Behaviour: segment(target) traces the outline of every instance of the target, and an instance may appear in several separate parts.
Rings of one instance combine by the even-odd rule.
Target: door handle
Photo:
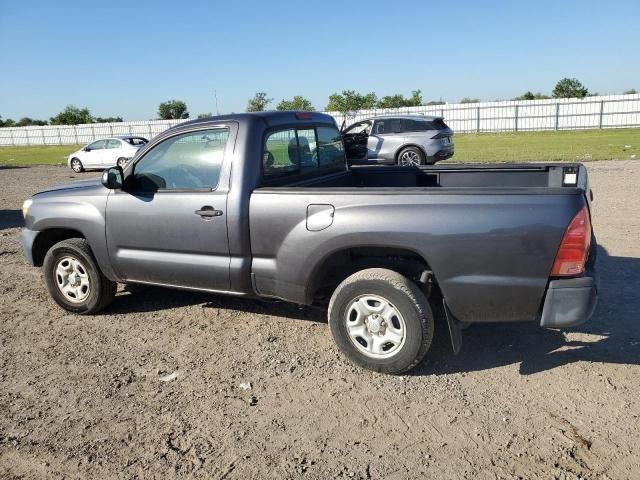
[[[209,218],[221,216],[224,214],[221,210],[217,210],[212,207],[207,205],[208,206],[203,206],[200,210],[196,210],[194,213],[204,218]]]

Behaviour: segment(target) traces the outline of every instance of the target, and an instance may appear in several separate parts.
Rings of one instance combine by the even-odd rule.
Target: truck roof
[[[381,115],[373,117],[368,117],[359,121],[372,121],[378,119],[406,119],[415,120],[430,121],[444,118],[441,116],[424,115],[418,114],[414,115],[404,114],[387,114],[385,115]]]
[[[187,126],[228,121],[236,121],[240,123],[245,123],[262,122],[268,127],[301,123],[328,123],[336,126],[335,120],[332,116],[325,114],[316,112],[286,111],[264,111],[262,112],[236,113],[209,117],[197,119],[182,123],[171,128],[170,130],[179,129]]]

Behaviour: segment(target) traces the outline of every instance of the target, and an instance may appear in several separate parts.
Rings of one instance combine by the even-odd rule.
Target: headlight
[[[33,202],[32,198],[25,200],[22,207],[22,212],[24,218],[25,216],[25,219],[28,212],[28,208],[29,209]]]

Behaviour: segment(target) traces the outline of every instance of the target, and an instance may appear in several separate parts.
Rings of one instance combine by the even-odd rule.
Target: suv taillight
[[[589,215],[586,205],[576,214],[565,232],[556,256],[551,274],[553,276],[574,276],[583,274],[589,250],[591,237],[591,227]]]
[[[447,137],[448,137],[451,135],[448,133],[441,132],[432,137],[432,139],[441,139]]]

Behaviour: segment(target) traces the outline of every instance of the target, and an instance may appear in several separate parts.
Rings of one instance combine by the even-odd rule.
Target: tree
[[[189,118],[189,114],[186,103],[182,101],[173,99],[160,103],[158,109],[158,114],[160,118],[164,120],[175,119],[185,119]]]
[[[589,92],[587,88],[582,85],[580,81],[575,78],[562,78],[556,85],[553,90],[552,94],[554,98],[583,98],[587,96]]]
[[[14,126],[18,127],[29,126],[43,126],[48,124],[48,122],[42,120],[32,119],[29,117],[23,117],[17,122],[16,122]]]
[[[254,96],[248,100],[246,111],[249,112],[257,112],[264,111],[269,104],[272,103],[273,99],[268,97],[266,92],[257,92]]]
[[[93,123],[94,120],[90,113],[89,109],[85,107],[81,109],[72,105],[68,105],[64,110],[54,117],[49,120],[52,125],[73,125]]]
[[[622,93],[626,95],[631,94],[636,94],[638,93],[637,90],[632,88],[632,89],[627,90]]]
[[[9,118],[3,121],[1,115],[0,118],[0,128],[3,127],[11,127],[15,126],[15,121]]]
[[[378,103],[378,108],[395,108],[416,106],[420,106],[422,103],[422,96],[420,90],[412,91],[412,95],[410,98],[406,98],[401,94],[397,94],[383,97]]]
[[[328,104],[325,110],[332,111],[336,111],[345,114],[352,111],[375,108],[377,104],[377,97],[375,93],[371,92],[363,95],[353,90],[344,90],[341,94],[337,93],[330,95]]]
[[[431,106],[444,105],[447,103],[441,100],[437,100],[439,101],[430,101],[424,104],[427,106]]]
[[[535,93],[531,92],[532,91],[528,91],[523,94],[523,95],[513,98],[513,100],[529,100],[544,99],[548,99],[552,97],[550,97],[539,92]]]
[[[197,119],[204,119],[212,116],[214,115],[210,112],[208,113],[206,113],[198,114]]]
[[[475,103],[479,103],[480,101],[480,99],[474,98],[464,97],[466,98],[461,99],[460,103],[462,104]]]
[[[295,96],[290,100],[283,99],[276,107],[277,110],[282,111],[292,110],[303,111],[315,111],[311,101],[301,96]]]
[[[96,123],[114,123],[123,122],[123,118],[118,116],[119,117],[97,117],[94,119]]]

